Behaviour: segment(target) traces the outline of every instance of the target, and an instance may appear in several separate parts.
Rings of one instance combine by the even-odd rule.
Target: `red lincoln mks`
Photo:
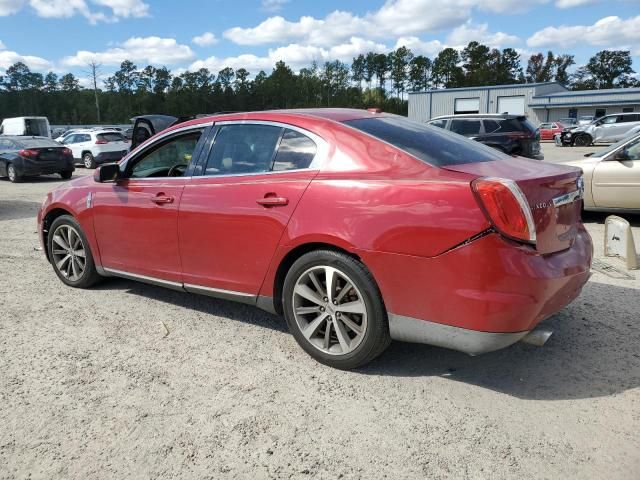
[[[69,182],[49,193],[38,215],[40,237],[48,259],[59,278],[68,286],[87,288],[103,277],[118,276],[184,291],[235,300],[283,315],[299,346],[320,362],[343,369],[364,365],[382,352],[392,339],[438,345],[475,355],[505,347],[531,334],[537,324],[574,300],[589,277],[592,252],[591,240],[580,220],[582,188],[581,170],[511,157],[458,135],[375,110],[313,109],[214,115],[171,126],[134,148],[120,163],[101,166],[94,175]]]

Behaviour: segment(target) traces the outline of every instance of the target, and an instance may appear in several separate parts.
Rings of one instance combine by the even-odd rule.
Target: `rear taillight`
[[[107,144],[108,142],[107,140],[101,139],[97,139],[95,143],[95,144],[99,145],[103,144]]]
[[[63,156],[72,156],[72,151],[68,148],[64,148],[62,151]]]
[[[22,157],[30,158],[37,157],[38,155],[38,151],[29,149],[21,149],[23,150],[19,150],[18,154]]]
[[[513,180],[490,177],[476,179],[472,184],[472,188],[478,199],[480,204],[488,218],[497,230],[505,236],[516,240],[535,243],[536,239],[535,226],[531,211],[521,190]]]

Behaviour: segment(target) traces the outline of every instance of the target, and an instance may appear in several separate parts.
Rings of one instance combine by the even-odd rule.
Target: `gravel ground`
[[[343,372],[324,367],[307,356],[286,332],[283,319],[250,307],[116,279],[86,291],[67,288],[59,281],[39,250],[34,217],[45,192],[61,182],[53,176],[14,185],[0,178],[0,478],[60,479],[129,478],[581,478],[630,479],[640,476],[640,272],[631,272],[632,278],[614,278],[596,271],[580,297],[546,324],[556,332],[542,349],[522,344],[478,358],[429,346],[395,343],[379,359],[359,371]],[[589,214],[585,220],[596,242],[596,255],[601,257],[604,215]],[[637,243],[640,247],[640,218],[632,217]],[[554,145],[546,144],[547,161],[555,155]],[[621,269],[621,262],[606,260]]]

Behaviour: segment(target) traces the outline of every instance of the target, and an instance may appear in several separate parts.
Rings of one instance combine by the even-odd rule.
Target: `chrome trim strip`
[[[218,298],[230,300],[242,303],[246,303],[251,305],[255,305],[257,296],[255,295],[246,293],[197,285],[191,284],[183,284],[184,289],[188,292],[193,293],[206,295]]]
[[[111,268],[103,267],[103,271],[108,274],[132,280],[134,280],[155,285],[183,291],[183,285],[182,283],[165,280],[154,277],[147,276],[123,271]]]
[[[500,333],[476,331],[428,321],[405,316],[388,313],[390,335],[392,339],[406,342],[427,344],[451,349],[463,352],[473,356],[501,349],[511,345],[527,335],[528,331],[508,333]]]

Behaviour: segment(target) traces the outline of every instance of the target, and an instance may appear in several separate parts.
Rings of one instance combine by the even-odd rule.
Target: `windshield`
[[[499,160],[509,157],[487,146],[454,133],[449,132],[440,128],[415,122],[400,116],[386,116],[374,118],[366,118],[344,121],[343,123],[388,143],[400,149],[433,166],[443,166]]]

